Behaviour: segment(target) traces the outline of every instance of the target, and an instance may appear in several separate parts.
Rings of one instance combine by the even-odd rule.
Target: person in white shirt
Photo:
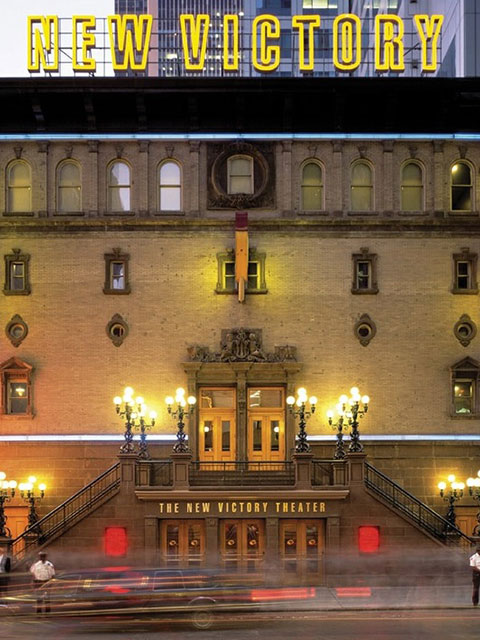
[[[477,606],[479,602],[480,575],[480,546],[476,546],[476,553],[470,557],[470,565],[472,568],[472,580],[473,584],[472,599],[472,605]]]
[[[10,571],[11,564],[10,559],[7,553],[7,549],[4,547],[0,547],[0,596],[6,593],[9,579],[8,574]]]
[[[30,572],[33,577],[33,585],[36,590],[37,588],[36,612],[41,614],[44,607],[45,613],[50,613],[50,601],[48,596],[48,592],[43,591],[42,586],[55,575],[55,570],[53,564],[47,560],[47,556],[46,552],[42,551],[39,554],[39,560],[30,567]]]

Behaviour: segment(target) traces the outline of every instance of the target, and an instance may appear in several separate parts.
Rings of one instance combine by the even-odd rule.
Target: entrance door
[[[236,436],[235,405],[235,388],[218,388],[210,387],[200,389],[199,430],[199,461],[223,462],[235,460],[236,450],[235,444]],[[218,469],[222,470],[222,465],[218,465]]]
[[[285,423],[284,392],[283,388],[266,387],[266,388],[255,387],[248,390],[248,431],[247,440],[249,461],[262,462],[285,461]]]
[[[306,584],[314,581],[317,585],[323,573],[324,535],[324,520],[286,520],[280,520],[280,546],[283,563],[284,577],[287,582],[300,582]]]
[[[222,521],[220,529],[221,541],[220,545],[223,562],[226,570],[237,571],[257,572],[262,569],[264,553],[264,541],[265,537],[264,526],[264,521],[260,519],[237,519],[235,520],[226,520]]]
[[[205,558],[205,525],[203,520],[165,520],[161,522],[160,538],[161,552],[162,558],[167,566],[180,568],[195,567],[203,565]]]

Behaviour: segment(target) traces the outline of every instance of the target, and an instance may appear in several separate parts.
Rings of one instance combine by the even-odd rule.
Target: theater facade
[[[460,480],[477,474],[480,355],[477,351],[477,280],[480,186],[476,80],[320,79],[113,79],[2,80],[0,88],[6,115],[0,137],[0,236],[4,274],[1,351],[0,459],[7,478],[23,482],[32,474],[47,485],[43,498],[33,487],[34,509],[40,519],[23,534],[33,504],[18,492],[5,507],[15,555],[20,562],[44,545],[59,564],[113,562],[177,567],[215,566],[303,583],[340,584],[345,556],[353,573],[374,575],[385,560],[395,575],[394,558],[440,548],[468,549],[477,509],[468,493],[456,504],[458,529],[443,517],[447,511],[436,484],[454,472]],[[358,416],[345,399],[347,414],[326,415],[353,387]],[[154,421],[135,406],[137,393],[157,415]]]

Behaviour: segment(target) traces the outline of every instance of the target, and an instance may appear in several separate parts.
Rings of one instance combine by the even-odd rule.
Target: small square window
[[[4,256],[5,262],[5,282],[3,291],[5,295],[27,295],[31,292],[29,280],[29,264],[30,256],[26,254],[21,254],[20,249],[13,249],[13,253]]]
[[[104,293],[107,294],[121,295],[130,293],[130,287],[128,278],[129,254],[122,254],[119,248],[115,248],[111,254],[104,254],[105,262],[105,276]]]
[[[31,387],[31,376],[33,369],[31,365],[16,358],[12,358],[0,365],[0,377],[2,385],[1,394],[1,402],[0,413],[5,415],[24,416],[32,416]]]
[[[374,294],[378,293],[376,266],[377,264],[377,258],[376,254],[370,254],[368,248],[362,248],[360,254],[352,254],[353,268],[353,279],[351,292],[354,294]]]
[[[478,403],[479,395],[480,363],[468,357],[451,367],[451,413],[452,417],[463,418],[474,418],[478,417],[479,411]]]
[[[226,252],[217,254],[218,273],[218,277],[216,289],[217,293],[236,293],[235,268],[235,252],[232,250]],[[267,293],[265,278],[265,253],[259,253],[254,249],[250,249],[249,256],[246,293]]]
[[[459,294],[478,294],[477,273],[477,254],[471,253],[468,248],[463,248],[461,253],[457,254],[453,254],[453,260],[454,278],[452,288],[452,293]]]

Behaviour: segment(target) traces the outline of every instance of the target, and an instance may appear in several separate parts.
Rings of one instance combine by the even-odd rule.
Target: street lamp
[[[448,505],[448,509],[445,518],[448,522],[448,523],[454,527],[456,526],[456,517],[454,505],[456,501],[460,500],[463,496],[465,485],[463,482],[456,482],[455,475],[452,474],[447,477],[449,487],[447,491],[447,483],[442,481],[438,483],[439,494]]]
[[[192,415],[194,410],[194,406],[196,403],[196,397],[192,395],[185,400],[185,390],[182,388],[177,388],[175,398],[168,396],[165,399],[168,413],[177,419],[177,441],[173,448],[173,453],[189,453],[189,448],[186,442],[186,435],[184,431],[185,424],[184,421],[184,417]],[[173,409],[174,402],[178,408]]]
[[[308,400],[307,392],[305,388],[302,387],[297,390],[297,399],[293,396],[288,396],[286,402],[289,408],[289,412],[296,418],[299,417],[299,432],[296,440],[295,453],[308,453],[311,451],[310,446],[307,441],[306,422],[315,411],[317,400],[316,396],[311,396]],[[307,400],[310,405],[310,410],[307,410]]]
[[[14,480],[10,481],[6,480],[6,473],[0,470],[0,538],[7,538],[11,537],[11,532],[6,526],[7,518],[4,511],[4,503],[10,501],[14,497],[17,484]]]
[[[471,477],[467,479],[466,483],[468,487],[469,493],[472,498],[480,504],[480,469],[477,473],[477,477],[473,478]],[[474,528],[473,535],[478,537],[480,534],[480,511],[476,515],[477,524]]]
[[[339,415],[337,422],[333,423],[333,411],[329,411],[327,414],[329,425],[337,429],[337,445],[335,454],[335,458],[345,456],[341,453],[344,452],[343,437],[343,430],[351,427],[349,453],[360,453],[364,451],[363,446],[360,442],[360,433],[357,428],[359,424],[358,419],[363,417],[367,413],[370,399],[367,395],[361,396],[358,387],[352,387],[350,390],[350,398],[345,394],[341,395],[336,408]]]
[[[120,417],[125,419],[125,430],[124,437],[125,441],[120,450],[121,453],[134,453],[135,449],[133,442],[133,429],[140,429],[140,434],[139,457],[145,459],[149,458],[146,441],[146,430],[151,428],[155,425],[156,411],[150,411],[150,416],[151,422],[147,425],[145,418],[147,408],[142,397],[138,396],[135,400],[133,399],[134,391],[132,387],[125,387],[123,397],[117,396],[113,399],[117,413]],[[122,400],[124,404],[123,411],[121,408]]]
[[[28,528],[35,527],[39,519],[36,510],[36,503],[40,501],[45,495],[46,486],[43,482],[36,486],[37,480],[35,476],[30,476],[27,482],[19,484],[20,495],[29,505],[28,524]],[[40,527],[36,526],[36,532],[40,534],[41,532]]]

